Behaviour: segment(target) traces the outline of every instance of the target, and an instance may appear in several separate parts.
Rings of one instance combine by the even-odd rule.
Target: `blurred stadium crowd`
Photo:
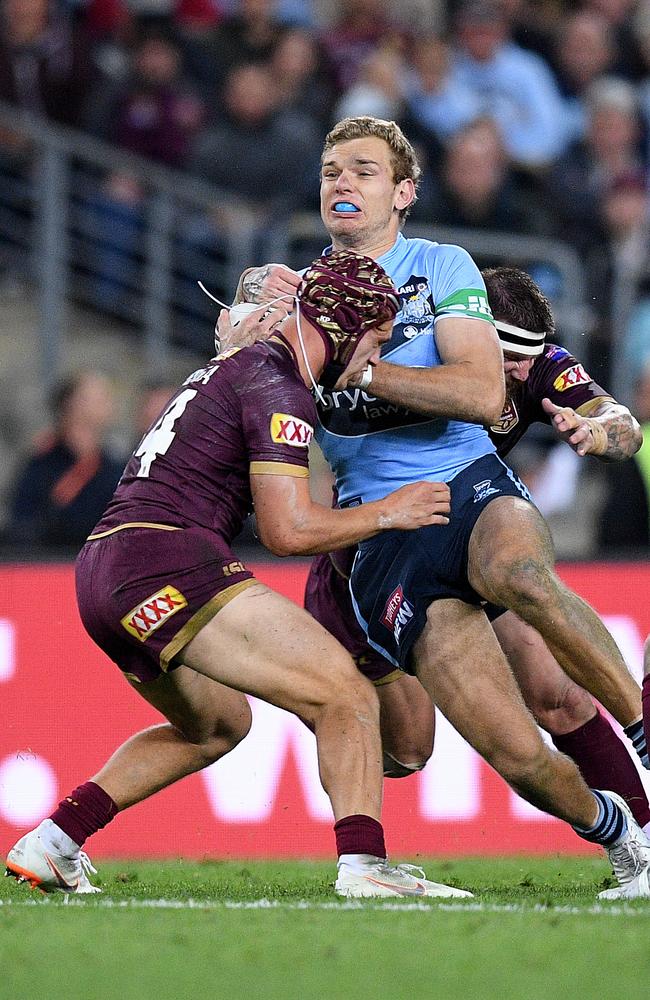
[[[642,423],[650,423],[650,0],[281,0],[0,0],[0,100],[206,181],[231,195],[238,212],[264,233],[269,220],[317,207],[319,157],[324,135],[335,121],[347,115],[370,114],[398,121],[420,152],[424,178],[411,219],[434,230],[437,225],[547,237],[573,246],[584,267],[592,319],[581,360],[605,387],[615,365],[628,372],[629,404]],[[634,494],[629,515],[639,521],[635,534],[604,543],[600,551],[647,551],[650,457],[630,463]],[[102,208],[111,226],[137,214],[146,193],[129,173],[110,171],[102,178]],[[530,448],[521,461],[522,470],[546,488],[548,455]],[[569,502],[555,490],[548,507],[576,504],[575,470],[563,467],[552,480],[567,485]],[[0,166],[19,170],[21,152],[10,133],[0,135]],[[600,468],[601,494],[619,490],[620,469],[606,474]],[[534,274],[552,298],[553,272]],[[616,288],[630,291],[624,312],[619,312]]]

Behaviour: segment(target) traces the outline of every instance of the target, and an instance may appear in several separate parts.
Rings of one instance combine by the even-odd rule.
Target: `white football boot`
[[[88,873],[97,873],[84,851],[77,851],[72,857],[62,853],[56,849],[56,832],[59,828],[49,819],[45,819],[39,826],[22,837],[9,852],[6,861],[5,876],[14,877],[20,883],[28,883],[32,889],[37,888],[46,893],[55,892],[82,894],[101,893],[101,889],[91,884],[88,878]]]
[[[650,898],[650,841],[635,819],[626,801],[619,795],[610,791],[604,792],[619,806],[626,816],[628,827],[627,831],[616,845],[604,849],[612,866],[613,872],[619,882],[619,886],[599,892],[598,898],[604,900],[620,900],[642,898]]]
[[[421,868],[408,864],[392,865],[385,859],[370,855],[354,855],[354,862],[339,861],[335,890],[338,895],[350,898],[388,897],[469,898],[474,897],[471,892],[428,880]]]

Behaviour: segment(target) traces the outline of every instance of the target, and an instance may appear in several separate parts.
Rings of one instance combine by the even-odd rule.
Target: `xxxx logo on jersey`
[[[274,413],[271,418],[270,425],[270,432],[272,440],[277,443],[286,444],[296,447],[307,447],[312,439],[314,430],[308,423],[296,417],[281,413]]]
[[[562,372],[553,382],[553,387],[559,392],[565,391],[577,385],[592,382],[591,378],[587,373],[581,364],[577,364]]]
[[[121,619],[121,624],[129,633],[142,642],[146,641],[152,633],[158,629],[167,619],[183,608],[187,606],[187,599],[175,588],[168,585],[146,599]]]

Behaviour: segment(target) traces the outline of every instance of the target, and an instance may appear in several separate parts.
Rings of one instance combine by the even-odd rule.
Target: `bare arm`
[[[271,263],[258,267],[253,267],[244,271],[240,277],[233,305],[243,302],[263,303],[280,296],[294,296],[302,280],[301,275],[284,265],[275,263]]]
[[[384,362],[375,365],[370,391],[377,397],[406,407],[415,412],[490,425],[498,420],[503,410],[505,395],[502,352],[496,332],[490,324],[482,320],[469,320],[453,317],[444,317],[437,322],[435,335],[438,348],[443,364],[432,368],[408,368]]]
[[[281,556],[320,553],[348,546],[375,535],[384,530],[397,529],[408,530],[427,525],[448,523],[450,489],[443,483],[413,483],[400,488],[382,500],[343,510],[332,509],[314,502],[310,495],[308,478],[274,475],[252,474],[251,485],[260,539],[271,552]]]
[[[643,439],[642,432],[638,422],[628,408],[612,399],[604,398],[595,407],[589,403],[588,415],[567,407],[559,407],[552,403],[550,399],[546,398],[542,401],[543,408],[551,417],[551,424],[560,437],[580,456],[591,454],[607,462],[622,461],[631,457],[640,449]]]

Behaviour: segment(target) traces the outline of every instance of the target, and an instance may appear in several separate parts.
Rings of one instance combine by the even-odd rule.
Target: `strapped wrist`
[[[606,429],[600,422],[593,418],[589,418],[588,422],[593,441],[593,445],[589,448],[589,453],[593,455],[601,455],[605,454],[608,448],[609,441]]]
[[[370,385],[372,381],[373,375],[373,367],[369,364],[364,371],[359,381],[358,386],[363,390],[367,389]]]

